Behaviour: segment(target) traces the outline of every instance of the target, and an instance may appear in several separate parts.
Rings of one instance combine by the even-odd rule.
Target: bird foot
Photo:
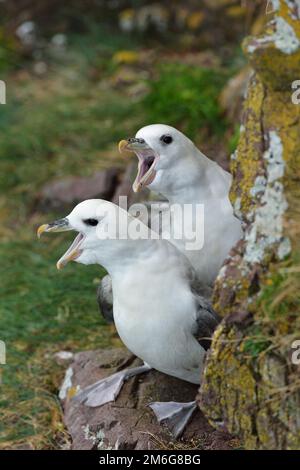
[[[146,364],[142,366],[124,370],[116,373],[93,384],[85,388],[75,395],[74,400],[78,401],[78,402],[90,407],[98,407],[115,400],[118,396],[123,385],[125,381],[132,377],[148,371],[152,368]]]
[[[187,403],[167,402],[154,402],[149,404],[149,406],[153,411],[157,418],[159,423],[164,422],[174,437],[176,438],[180,437],[191,418],[193,414],[197,407],[197,405],[195,401]]]

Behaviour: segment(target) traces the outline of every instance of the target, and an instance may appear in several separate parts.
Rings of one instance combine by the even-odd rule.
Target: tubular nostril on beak
[[[127,139],[128,143],[137,143],[144,144],[145,142],[145,140],[141,138],[131,138]]]

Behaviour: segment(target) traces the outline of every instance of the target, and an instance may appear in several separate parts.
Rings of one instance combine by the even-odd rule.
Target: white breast
[[[114,317],[117,330],[123,342],[132,352],[154,368],[169,375],[175,376],[194,383],[199,383],[205,354],[204,350],[198,343],[191,333],[195,314],[195,301],[189,290],[179,282],[176,277],[170,275],[170,269],[165,272],[161,264],[161,269],[148,279],[141,269],[141,275],[136,271],[124,278],[114,293]],[[142,293],[139,297],[136,292]]]
[[[223,201],[219,200],[206,202],[204,206],[204,216],[201,220],[197,220],[197,229],[199,240],[204,234],[202,249],[186,249],[187,245],[191,245],[191,239],[181,238],[173,238],[170,240],[180,251],[184,252],[194,268],[202,282],[210,285],[215,279],[222,265],[230,250],[242,236],[241,222],[234,216],[229,200],[225,197]],[[182,221],[173,217],[173,230],[179,233],[182,228]]]

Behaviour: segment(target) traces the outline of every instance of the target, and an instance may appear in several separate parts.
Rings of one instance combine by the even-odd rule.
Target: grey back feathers
[[[199,343],[205,350],[209,349],[211,343],[211,339],[213,334],[221,319],[217,313],[213,309],[209,301],[197,295],[198,307],[195,328],[193,332],[195,337]]]
[[[113,297],[112,284],[111,277],[108,275],[104,276],[99,285],[97,291],[97,300],[100,311],[105,319],[109,323],[114,323],[113,312]]]
[[[211,346],[211,339],[214,331],[222,319],[219,316],[214,310],[209,299],[210,299],[212,293],[212,289],[202,284],[196,274],[195,270],[192,267],[189,271],[189,279],[192,293],[194,294],[197,304],[197,311],[195,327],[193,333],[200,345],[206,350]]]

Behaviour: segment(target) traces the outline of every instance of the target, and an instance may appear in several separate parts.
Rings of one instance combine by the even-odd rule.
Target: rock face
[[[292,358],[294,340],[300,339],[299,300],[299,269],[297,261],[299,255],[300,135],[300,105],[292,101],[292,82],[300,78],[300,10],[298,1],[271,1],[275,13],[263,37],[249,38],[244,42],[244,50],[254,70],[247,93],[238,149],[232,159],[232,168],[234,179],[231,196],[237,213],[245,222],[245,239],[235,248],[219,274],[214,291],[214,307],[225,318],[215,333],[199,397],[200,404],[210,422],[216,427],[222,423],[222,427],[243,438],[246,449],[300,449],[300,396],[299,367]]]
[[[72,398],[78,389],[91,384],[100,379],[126,367],[133,367],[142,363],[125,349],[105,350],[81,352],[75,355],[74,360],[67,370],[60,392],[60,397],[63,403],[65,423],[72,438],[73,444],[72,449],[133,449],[178,448],[188,442],[191,447],[197,447],[201,449],[229,449],[237,443],[227,433],[214,430],[208,423],[201,412],[197,410],[183,435],[183,441],[174,443],[167,429],[157,423],[152,411],[147,407],[148,403],[154,400],[163,401],[193,401],[198,386],[152,371],[129,380],[124,386],[116,402],[107,404],[97,408],[90,408],[75,402]]]
[[[137,167],[136,160],[131,159],[124,171],[114,167],[97,172],[93,175],[88,177],[83,177],[70,175],[70,176],[59,180],[55,180],[48,183],[42,188],[37,199],[37,205],[40,210],[50,211],[48,210],[66,211],[73,208],[76,204],[84,200],[94,198],[100,198],[110,200],[119,205],[119,198],[123,196],[127,198],[128,207],[133,204],[149,199],[149,190],[146,189],[138,193],[132,192],[132,185],[137,173]]]
[[[128,202],[128,208],[131,205],[148,199],[149,195],[149,190],[145,189],[137,193],[133,193],[132,186],[134,181],[137,173],[137,166],[136,157],[129,162],[123,175],[121,181],[116,190],[112,199],[112,202],[119,205],[119,197],[126,197]]]
[[[111,168],[96,173],[92,176],[88,177],[72,176],[46,184],[43,188],[39,197],[39,205],[42,207],[61,210],[66,210],[73,207],[78,203],[86,199],[96,198],[111,199],[113,195],[120,176],[120,171],[116,168]]]

